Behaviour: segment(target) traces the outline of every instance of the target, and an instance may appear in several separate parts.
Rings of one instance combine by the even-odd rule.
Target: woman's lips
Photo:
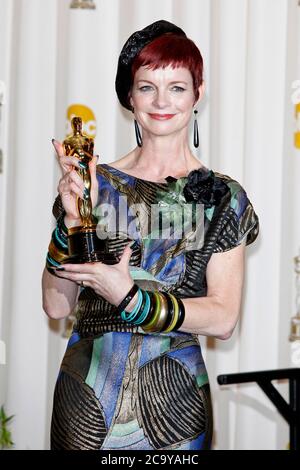
[[[174,114],[163,114],[149,113],[149,115],[152,119],[161,120],[166,120],[170,119],[176,115]]]

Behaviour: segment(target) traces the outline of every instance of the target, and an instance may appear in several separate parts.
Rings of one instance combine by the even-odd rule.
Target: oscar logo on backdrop
[[[72,134],[72,127],[71,122],[74,117],[79,116],[82,120],[82,132],[86,135],[93,140],[96,136],[97,128],[95,115],[92,109],[87,106],[83,104],[73,104],[68,107],[67,112],[66,131],[66,135],[69,136]]]
[[[295,106],[295,127],[296,127],[294,135],[294,144],[297,149],[300,149],[300,80],[295,80],[292,84],[292,89],[296,90],[292,93],[291,100],[292,102]]]

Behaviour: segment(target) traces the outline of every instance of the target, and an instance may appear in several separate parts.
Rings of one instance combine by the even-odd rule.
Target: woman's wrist
[[[130,302],[126,307],[124,310],[127,312],[132,312],[136,305],[138,300],[138,293],[136,293]]]
[[[123,321],[133,325],[140,326],[145,333],[169,333],[173,331],[177,331],[183,324],[185,317],[185,308],[182,300],[170,293],[165,293],[157,291],[147,291],[140,288],[135,283],[134,285],[117,308]]]
[[[62,263],[67,261],[69,257],[68,246],[68,230],[64,223],[64,219],[65,213],[62,213],[57,219],[57,223],[55,228],[52,233],[50,242],[46,258],[46,268],[48,272],[55,275],[55,270],[61,268]]]
[[[64,223],[67,228],[70,228],[74,227],[79,226],[83,223],[82,222],[80,218],[73,218],[67,215],[65,215],[64,218]]]

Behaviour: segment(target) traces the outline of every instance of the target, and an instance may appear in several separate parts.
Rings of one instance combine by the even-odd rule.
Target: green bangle
[[[155,299],[156,305],[153,316],[152,317],[148,323],[142,326],[142,329],[147,332],[151,332],[158,322],[161,311],[161,299],[158,293],[158,292],[155,291],[153,294]]]

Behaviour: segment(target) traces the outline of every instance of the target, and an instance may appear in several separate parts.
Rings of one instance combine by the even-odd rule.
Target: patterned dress
[[[76,321],[61,366],[55,389],[51,431],[51,449],[134,450],[194,450],[209,449],[212,435],[212,413],[208,377],[197,335],[180,332],[146,334],[140,328],[123,322],[114,307],[90,288],[83,288],[75,308]],[[254,242],[259,230],[258,218],[243,188],[229,176],[214,173],[216,179],[226,184],[228,191],[216,205],[204,206],[200,234],[196,243],[192,236],[196,231],[188,219],[195,218],[182,193],[188,177],[166,179],[165,183],[156,183],[131,176],[106,164],[97,165],[97,176],[99,183],[99,199],[95,212],[101,229],[109,231],[109,250],[120,256],[130,240],[138,241],[130,260],[130,273],[140,288],[169,292],[181,298],[203,297],[207,294],[206,267],[212,254],[228,250],[238,245],[245,239],[247,244]],[[169,223],[172,215],[177,222],[185,213],[183,234],[178,237],[174,236],[176,224],[171,225],[169,236],[156,236],[160,226],[156,223],[160,209]],[[53,213],[57,218],[63,211],[59,195],[54,204]],[[119,223],[114,228],[110,222],[118,216]],[[119,222],[125,212],[127,219],[125,223]],[[176,210],[172,212],[169,204],[175,204]],[[151,207],[160,208],[154,212]],[[209,170],[202,166],[204,172]]]

